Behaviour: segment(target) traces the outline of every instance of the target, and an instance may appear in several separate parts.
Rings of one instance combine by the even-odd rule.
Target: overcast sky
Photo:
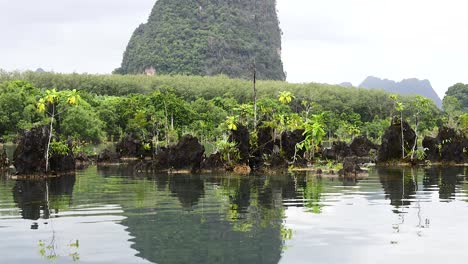
[[[468,83],[468,15],[468,1],[460,0],[278,0],[278,10],[283,34],[283,60],[289,82],[308,82],[339,83],[347,81],[357,85],[369,75],[396,80],[413,77],[430,80],[441,97],[448,87],[458,82]],[[120,65],[123,52],[134,29],[141,23],[146,22],[155,0],[0,0],[0,68],[8,70],[20,70],[41,68],[58,72],[109,73]]]

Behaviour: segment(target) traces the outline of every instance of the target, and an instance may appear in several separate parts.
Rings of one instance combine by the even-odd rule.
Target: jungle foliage
[[[468,112],[468,84],[457,83],[449,88],[447,92],[446,91],[446,96],[450,96],[455,98],[457,99],[459,104],[460,110],[464,112]]]
[[[234,130],[238,123],[245,125],[254,132],[254,115],[252,82],[228,78],[224,76],[212,77],[186,76],[160,76],[154,77],[136,76],[40,73],[27,72],[19,73],[0,72],[0,135],[7,139],[13,139],[22,131],[40,124],[49,124],[50,120],[47,115],[41,115],[37,108],[41,98],[47,98],[47,90],[56,89],[57,93],[73,93],[74,88],[79,95],[80,102],[60,115],[54,122],[59,123],[60,135],[64,140],[72,138],[84,142],[96,143],[102,141],[117,140],[127,133],[132,133],[145,140],[165,144],[173,143],[184,134],[189,133],[201,139],[203,143],[215,146],[224,139],[228,130]],[[322,84],[294,84],[278,81],[259,81],[257,85],[258,94],[257,113],[259,125],[271,127],[277,136],[287,130],[304,129],[309,142],[304,142],[303,147],[312,153],[315,146],[324,140],[332,139],[347,140],[359,135],[366,135],[377,143],[393,118],[401,116],[410,123],[415,124],[421,136],[433,132],[435,127],[449,121],[446,117],[432,102],[428,102],[422,111],[420,105],[421,97],[398,96],[398,101],[405,106],[401,114],[395,106],[395,101],[384,91],[341,87]],[[465,124],[466,118],[462,116],[457,118],[459,124]]]

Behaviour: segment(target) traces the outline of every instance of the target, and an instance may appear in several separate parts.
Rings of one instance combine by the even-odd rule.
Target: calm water
[[[127,167],[93,167],[78,171],[75,175],[47,181],[14,181],[0,176],[0,263],[241,263],[465,263],[468,256],[468,185],[464,177],[468,172],[468,168],[398,169],[374,169],[368,178],[357,181],[345,181],[304,174],[241,177],[221,174],[199,175],[157,175],[138,173]]]

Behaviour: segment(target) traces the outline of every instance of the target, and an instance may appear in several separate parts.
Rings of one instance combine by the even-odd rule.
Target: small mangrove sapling
[[[49,159],[51,143],[52,138],[53,134],[53,126],[55,121],[58,117],[69,109],[68,107],[77,106],[80,99],[79,93],[75,89],[71,91],[63,91],[59,92],[54,89],[46,90],[46,93],[44,97],[40,98],[36,105],[38,112],[47,114],[45,115],[50,118],[49,124],[49,132],[45,155],[45,163],[46,161],[45,173],[48,173],[49,169]]]
[[[422,96],[416,96],[416,100],[415,105],[416,111],[414,115],[415,121],[416,122],[415,127],[415,135],[416,135],[414,143],[412,147],[411,154],[411,161],[415,160],[414,159],[417,144],[418,138],[418,130],[419,128],[421,115],[428,112],[430,108],[429,109],[431,100]],[[421,156],[420,154],[417,155],[419,159]]]
[[[305,130],[303,134],[306,138],[301,142],[297,143],[296,148],[296,153],[298,149],[302,149],[306,151],[307,157],[308,160],[312,160],[315,154],[316,149],[322,142],[326,134],[324,127],[323,114],[316,115],[312,115],[311,119],[303,125]]]
[[[400,113],[400,119],[401,135],[401,139],[402,155],[402,159],[406,158],[405,157],[404,135],[403,116],[403,112],[405,109],[405,107],[403,103],[398,101],[398,96],[396,95],[391,95],[390,97],[394,102],[396,111]]]

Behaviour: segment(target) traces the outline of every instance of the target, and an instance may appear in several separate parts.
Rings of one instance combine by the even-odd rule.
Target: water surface
[[[0,176],[0,263],[244,263],[463,263],[468,256],[466,248],[468,244],[468,186],[465,180],[468,170],[462,167],[419,169],[373,169],[367,178],[356,180],[321,177],[305,173],[278,175],[239,176],[227,174],[179,175],[162,175],[135,172],[131,166],[92,167],[77,171],[75,175],[48,180],[22,181]]]

